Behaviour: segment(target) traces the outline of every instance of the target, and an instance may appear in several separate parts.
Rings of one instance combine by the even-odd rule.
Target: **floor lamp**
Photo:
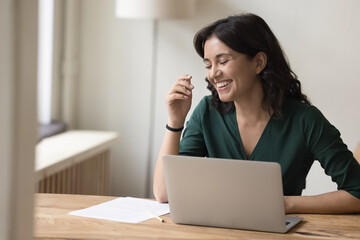
[[[153,143],[155,116],[156,78],[158,42],[158,21],[162,19],[185,18],[189,17],[193,14],[195,5],[195,0],[116,0],[116,16],[119,18],[142,19],[148,19],[153,21],[153,38],[151,76],[150,113],[148,147],[146,177],[146,197],[151,197],[152,168]]]

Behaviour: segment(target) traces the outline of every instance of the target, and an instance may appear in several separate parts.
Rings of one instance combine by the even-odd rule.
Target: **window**
[[[54,30],[54,0],[39,0],[39,14],[38,25],[39,29],[38,36],[38,90],[37,102],[38,114],[38,121],[39,125],[38,132],[38,139],[41,140],[42,138],[51,136],[65,130],[65,126],[62,122],[52,120],[52,94],[53,72],[53,42]]]

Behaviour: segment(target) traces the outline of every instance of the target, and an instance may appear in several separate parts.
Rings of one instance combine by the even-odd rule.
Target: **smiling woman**
[[[215,36],[218,41],[227,47],[230,51],[243,54],[248,60],[257,61],[257,64],[262,63],[266,65],[259,65],[261,71],[256,73],[261,82],[264,96],[263,103],[268,110],[272,109],[277,115],[281,115],[281,104],[286,97],[298,98],[302,101],[309,103],[308,99],[301,91],[301,84],[296,75],[291,69],[285,58],[283,52],[277,39],[263,19],[259,18],[244,17],[240,19],[235,16],[225,19],[221,19],[198,32],[194,39],[194,45],[197,52],[205,60],[204,56],[206,51],[205,44],[210,38]],[[233,102],[219,100],[218,93],[211,83],[208,81],[208,88],[212,93],[213,97],[213,101],[218,111],[225,113],[233,110]],[[259,29],[255,32],[253,29]]]
[[[206,66],[206,80],[213,96],[205,96],[194,111],[188,122],[181,140],[179,132],[167,130],[159,153],[154,176],[154,194],[158,201],[168,201],[164,178],[162,156],[167,155],[187,155],[220,158],[277,162],[281,165],[285,207],[287,213],[297,212],[306,213],[339,213],[360,212],[360,166],[340,137],[340,133],[322,114],[316,107],[311,105],[307,97],[301,92],[301,83],[291,69],[287,61],[278,41],[264,20],[255,14],[243,14],[221,19],[200,30],[195,36],[194,45],[197,52],[202,58]],[[179,77],[166,96],[168,112],[168,125],[172,128],[182,128],[191,105],[192,91],[191,76],[184,75]],[[338,191],[313,196],[301,197],[305,184],[305,180],[310,168],[315,160],[319,161],[326,172],[338,184]]]

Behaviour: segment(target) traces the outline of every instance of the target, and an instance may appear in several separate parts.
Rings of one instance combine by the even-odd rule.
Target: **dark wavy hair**
[[[267,64],[260,74],[261,81],[264,94],[264,98],[262,104],[270,113],[271,108],[274,112],[275,116],[282,117],[281,107],[286,98],[293,98],[309,104],[310,102],[306,95],[301,92],[301,84],[296,75],[291,69],[287,60],[276,37],[263,19],[255,14],[245,13],[247,14],[236,15],[221,19],[198,31],[194,38],[194,47],[199,55],[204,59],[204,44],[213,34],[225,44],[232,49],[238,52],[246,55],[249,59],[253,59],[257,53],[264,52],[267,56]],[[216,109],[221,113],[228,113],[234,110],[234,102],[222,102],[219,98],[217,91],[207,78],[205,79],[208,83],[208,88],[212,94],[212,100]]]

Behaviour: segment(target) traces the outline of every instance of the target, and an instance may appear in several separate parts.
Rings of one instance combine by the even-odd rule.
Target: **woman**
[[[301,91],[301,84],[290,68],[276,38],[264,20],[254,14],[244,14],[219,20],[199,31],[194,38],[195,49],[202,58],[206,69],[206,80],[212,95],[204,97],[194,111],[188,122],[180,142],[181,134],[186,116],[191,106],[192,92],[191,76],[185,75],[179,77],[167,95],[168,121],[167,128],[157,161],[154,178],[154,195],[159,202],[167,202],[167,197],[163,171],[162,155],[175,154],[235,159],[245,159],[261,161],[275,161],[280,163],[282,169],[285,209],[287,213],[348,213],[360,211],[360,166],[341,139],[338,130],[328,122],[318,109],[310,104],[308,99]],[[326,173],[338,184],[338,191],[312,196],[300,196],[305,184],[305,179],[314,159],[319,160]]]

